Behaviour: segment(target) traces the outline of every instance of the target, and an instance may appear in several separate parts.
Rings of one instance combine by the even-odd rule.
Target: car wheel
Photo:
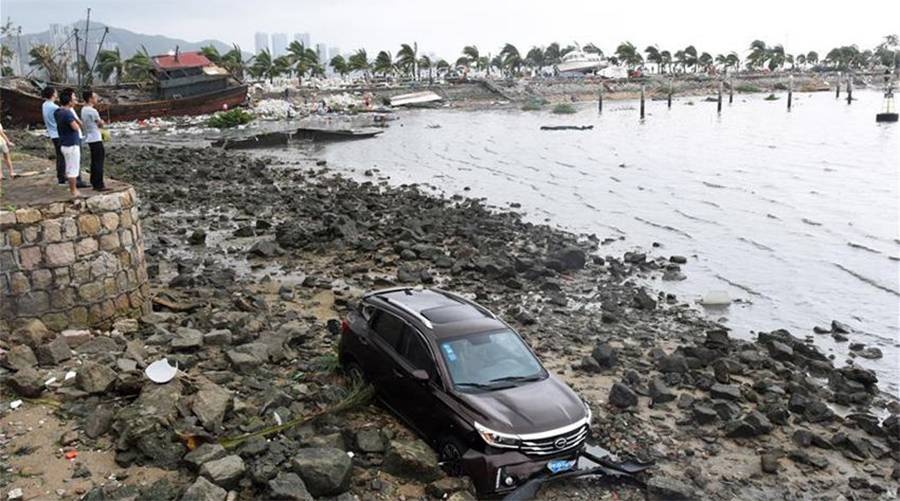
[[[364,371],[358,363],[354,361],[348,361],[344,366],[344,371],[350,382],[354,384],[361,383],[365,383],[366,379]]]
[[[447,474],[453,476],[462,476],[464,473],[462,466],[462,459],[463,455],[467,449],[459,440],[454,437],[447,437],[438,442],[438,455],[442,467]]]

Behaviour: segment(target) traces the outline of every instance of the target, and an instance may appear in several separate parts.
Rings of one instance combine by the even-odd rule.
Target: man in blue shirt
[[[68,181],[70,193],[74,197],[80,197],[77,182],[80,172],[81,125],[73,108],[75,103],[74,89],[64,89],[59,97],[60,106],[53,112],[58,131],[60,149],[65,161],[65,175]]]
[[[54,114],[58,108],[55,102],[58,96],[55,88],[51,86],[47,86],[42,91],[42,96],[45,100],[42,106],[42,114],[44,123],[47,133],[53,144],[56,158],[56,167],[58,183],[64,185],[67,181],[65,171],[65,160],[61,150],[57,121]],[[77,181],[77,187],[85,187],[84,183],[78,177]]]

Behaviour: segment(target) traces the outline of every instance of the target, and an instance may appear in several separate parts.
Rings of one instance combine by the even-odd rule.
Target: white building
[[[303,46],[307,48],[311,48],[311,41],[309,33],[293,33],[293,40],[300,42]]]
[[[273,33],[271,36],[272,51],[273,57],[278,57],[287,53],[288,38],[286,33]]]
[[[255,45],[255,50],[257,54],[265,49],[270,50],[269,39],[269,34],[265,32],[257,32],[254,37]]]
[[[318,56],[318,60],[320,64],[325,65],[329,62],[329,53],[328,48],[325,43],[316,44],[316,52]]]

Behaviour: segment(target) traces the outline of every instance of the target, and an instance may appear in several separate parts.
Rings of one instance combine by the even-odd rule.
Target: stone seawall
[[[143,237],[139,221],[134,188],[117,182],[117,188],[111,192],[92,195],[76,201],[48,201],[19,208],[0,207],[0,330],[11,329],[21,320],[39,319],[51,330],[103,326],[120,317],[139,315],[149,311],[149,289],[144,257]]]

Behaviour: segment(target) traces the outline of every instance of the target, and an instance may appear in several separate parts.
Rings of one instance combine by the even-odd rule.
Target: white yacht
[[[608,63],[600,54],[588,53],[578,49],[564,55],[561,59],[560,63],[555,66],[559,73],[591,73],[604,68],[608,66]]]

